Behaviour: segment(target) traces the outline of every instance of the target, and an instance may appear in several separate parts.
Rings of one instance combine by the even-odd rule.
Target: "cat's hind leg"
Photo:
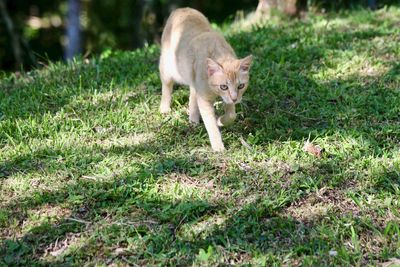
[[[189,121],[193,123],[198,124],[200,121],[200,113],[197,101],[197,94],[195,89],[191,85],[190,89],[189,106]]]
[[[171,106],[172,94],[174,82],[171,76],[167,74],[167,70],[164,70],[165,66],[164,66],[162,58],[161,57],[160,64],[160,68],[159,66],[160,72],[160,77],[162,85],[162,94],[160,106],[160,112],[162,113],[166,113],[170,112],[171,108],[169,107]]]
[[[166,113],[170,112],[171,108],[170,109],[172,97],[173,84],[174,84],[172,79],[161,82],[163,83],[162,84],[162,94],[160,106],[160,112],[162,113]]]

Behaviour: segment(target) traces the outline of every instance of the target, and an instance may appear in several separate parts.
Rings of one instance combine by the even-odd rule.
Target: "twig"
[[[67,220],[77,222],[88,225],[89,224],[91,224],[91,222],[85,221],[83,220],[70,217],[69,217],[65,219]]]
[[[176,236],[176,233],[178,229],[182,224],[184,220],[185,220],[187,216],[186,215],[184,216],[183,217],[175,228],[174,231],[174,240]]]
[[[105,177],[101,177],[91,176],[85,175],[83,176],[82,177],[82,178],[90,180],[98,180],[103,178]]]
[[[279,110],[284,111],[282,112],[286,113],[293,116],[308,120],[318,121],[321,119],[317,118],[313,118],[304,116],[299,114],[293,113],[289,111],[282,109]]]
[[[253,149],[243,138],[244,137],[240,137],[240,139],[239,139],[242,145],[248,149],[250,150],[254,150]]]
[[[139,266],[141,266],[129,260],[124,256],[122,256],[121,259],[125,261],[127,263],[132,266],[136,266],[134,267]],[[116,256],[115,258],[117,258]]]
[[[136,227],[144,224],[147,225],[158,225],[159,223],[159,222],[152,220],[141,220],[143,221],[138,221],[134,222],[130,221],[120,222],[108,223],[111,225],[120,225],[131,226]]]

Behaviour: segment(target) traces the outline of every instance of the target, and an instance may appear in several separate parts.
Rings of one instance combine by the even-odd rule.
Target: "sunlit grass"
[[[50,63],[45,68],[18,76],[12,74],[0,80],[0,265],[181,265],[253,265],[257,266],[304,265],[375,265],[400,256],[400,97],[399,60],[400,8],[392,8],[375,12],[365,10],[323,15],[310,14],[305,21],[291,21],[280,18],[262,22],[252,19],[240,22],[225,30],[227,37],[239,56],[254,54],[250,88],[238,110],[238,120],[232,127],[221,129],[227,153],[212,153],[204,126],[190,126],[187,117],[188,89],[179,87],[174,91],[173,112],[166,116],[159,115],[160,87],[157,67],[159,48],[154,46],[133,52],[105,52],[97,58],[69,63]],[[324,150],[320,156],[303,151],[306,140]]]

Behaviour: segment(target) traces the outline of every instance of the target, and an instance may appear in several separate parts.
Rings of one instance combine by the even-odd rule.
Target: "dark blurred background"
[[[185,6],[193,7],[201,11],[213,22],[220,23],[232,21],[235,17],[236,12],[240,10],[247,12],[255,11],[260,2],[268,2],[278,6],[292,6],[287,13],[292,17],[296,17],[300,11],[305,12],[310,9],[322,11],[334,11],[362,7],[368,7],[373,9],[399,2],[399,0],[339,0],[335,1],[325,0],[100,0],[37,0],[33,1],[19,0],[0,0],[0,70],[12,71],[19,70],[25,70],[45,64],[50,60],[68,59],[75,55],[79,54],[85,57],[100,53],[107,49],[113,49],[132,50],[150,44],[159,42],[163,25],[169,14],[175,8]]]

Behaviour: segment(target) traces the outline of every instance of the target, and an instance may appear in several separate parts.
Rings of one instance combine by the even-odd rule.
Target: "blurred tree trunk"
[[[18,68],[21,66],[23,62],[21,45],[19,41],[19,38],[15,28],[14,24],[9,15],[7,10],[6,5],[4,0],[0,0],[0,8],[1,16],[3,19],[5,23],[8,32],[9,32],[11,40],[11,45],[12,47],[15,60],[15,67]]]
[[[144,9],[145,1],[143,0],[136,0],[135,3],[134,13],[132,17],[133,21],[133,31],[132,42],[133,48],[139,48],[143,46],[142,29],[142,22]]]
[[[287,15],[292,16],[299,16],[301,12],[305,10],[307,5],[307,0],[259,0],[259,1],[256,12],[260,14],[261,15],[265,15],[269,16],[270,15],[272,10],[275,9]]]
[[[278,8],[285,14],[291,16],[296,16],[298,13],[297,4],[297,0],[278,0]]]
[[[275,9],[280,10],[278,11],[282,12],[287,15],[293,16],[297,14],[297,9],[296,4],[297,0],[259,0],[259,3],[257,8],[257,12],[264,15],[270,15],[272,10]]]
[[[68,60],[72,59],[74,56],[78,55],[81,51],[81,42],[80,19],[80,0],[68,0],[68,13],[66,33],[67,37],[67,41],[65,49],[65,59]]]
[[[368,0],[368,5],[370,9],[375,10],[377,7],[377,1],[375,0]]]

